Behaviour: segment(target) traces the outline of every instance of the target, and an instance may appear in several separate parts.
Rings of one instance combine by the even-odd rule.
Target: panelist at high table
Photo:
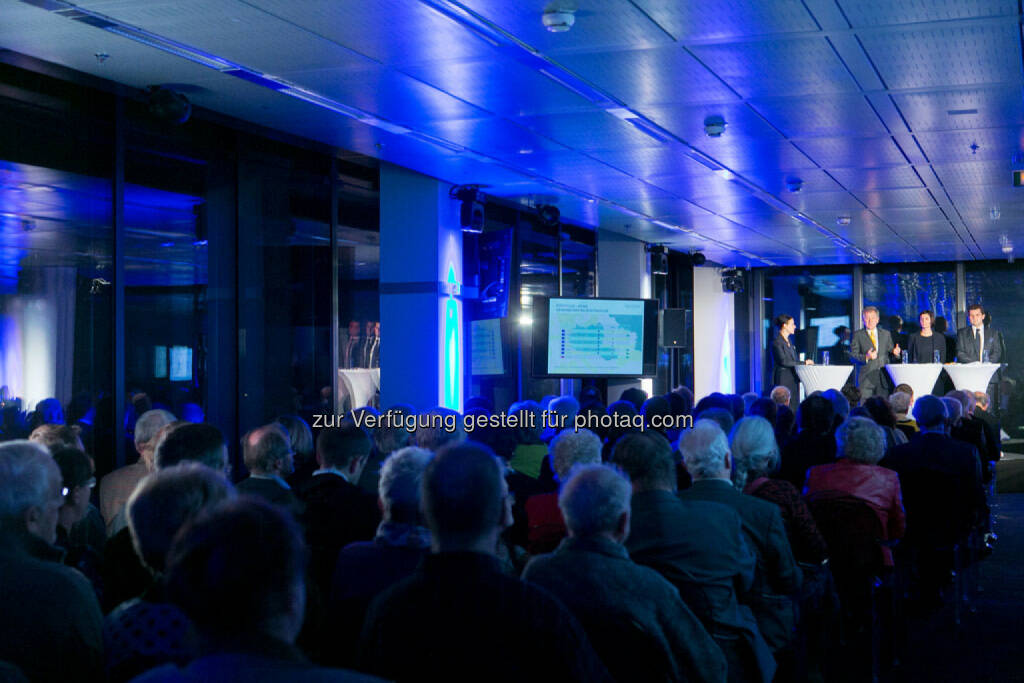
[[[772,341],[771,349],[774,368],[773,373],[773,386],[784,386],[790,391],[790,406],[799,403],[798,385],[799,381],[795,369],[798,364],[814,364],[811,360],[799,362],[795,349],[789,340],[795,330],[795,322],[792,316],[781,314],[773,321],[779,332]]]
[[[935,318],[931,310],[926,309],[919,314],[920,331],[909,335],[907,345],[908,359],[910,363],[944,363],[948,360],[946,356],[947,345],[945,335],[937,332],[932,328]]]
[[[976,303],[968,307],[968,318],[970,325],[957,331],[957,360],[961,363],[970,363],[979,362],[1001,364],[1005,355],[1004,341],[1000,331],[991,325],[985,325],[986,312],[982,305]],[[995,372],[985,392],[998,403],[997,388],[1001,373]]]
[[[876,306],[866,306],[862,312],[863,328],[855,332],[851,340],[850,357],[854,364],[858,366],[857,377],[857,385],[860,390],[862,399],[877,395],[885,397],[889,392],[886,386],[886,377],[882,370],[889,361],[899,357],[901,350],[898,345],[894,345],[892,337],[887,330],[877,327],[879,320],[879,312]]]

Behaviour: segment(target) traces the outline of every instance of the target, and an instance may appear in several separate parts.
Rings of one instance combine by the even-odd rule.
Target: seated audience
[[[757,393],[751,392],[747,392],[741,395],[744,405],[744,416],[748,415],[752,404],[760,398]]]
[[[92,540],[80,530],[90,510],[90,496],[95,485],[92,462],[85,453],[77,449],[59,446],[51,453],[61,472],[62,486],[65,493],[64,503],[58,513],[57,537],[56,545],[65,552],[63,563],[77,569],[90,581],[98,596],[102,601],[102,548],[106,539],[101,520],[97,520]]]
[[[101,628],[102,617],[94,590],[79,572],[61,564],[62,552],[54,546],[60,510],[64,502],[61,472],[48,451],[42,445],[22,440],[0,443],[0,602],[3,606],[3,617],[0,621],[0,660],[18,666],[26,678],[35,683],[66,683],[70,681],[103,681]]]
[[[646,392],[641,389],[636,387],[632,387],[624,390],[621,394],[619,400],[628,402],[632,404],[638,415],[642,409],[643,404],[648,398]]]
[[[776,441],[781,447],[788,442],[794,434],[796,415],[788,406],[780,405],[777,409],[777,413],[775,421],[775,430]]]
[[[618,440],[627,434],[634,433],[640,431],[631,424],[619,427],[613,426],[606,430],[604,444],[602,450],[602,458],[605,463],[611,459],[614,447]],[[608,406],[608,414],[614,416],[620,415],[626,418],[632,418],[640,414],[638,411],[629,401],[617,401]]]
[[[612,461],[629,476],[633,491],[631,501],[631,529],[625,544],[631,558],[636,562],[656,570],[678,589],[684,600],[716,639],[740,636],[746,647],[746,652],[763,681],[771,681],[776,667],[770,649],[762,637],[750,608],[738,602],[737,591],[746,592],[754,581],[756,558],[745,537],[739,515],[732,509],[722,504],[696,500],[681,500],[675,495],[676,479],[673,455],[663,440],[641,433],[624,436],[616,445]]]
[[[152,671],[135,680],[145,683],[208,681],[248,683],[254,681],[361,681],[376,680],[350,671],[321,669],[309,663],[293,644],[303,623],[306,557],[301,532],[291,515],[260,499],[243,498],[222,503],[189,522],[177,537],[167,557],[167,596],[184,611],[199,633],[202,656],[180,670],[170,665]]]
[[[455,417],[455,430],[449,430],[442,426],[435,426],[431,420],[429,426],[418,427],[414,435],[415,445],[431,451],[436,452],[447,445],[463,441],[466,437],[461,420],[456,412],[448,408],[438,407],[426,412],[426,416],[438,416],[442,419],[438,422],[443,422],[445,418],[451,419],[451,415]],[[539,431],[540,418],[538,413],[537,420]],[[538,406],[534,402],[532,406]]]
[[[799,432],[782,446],[780,468],[776,477],[789,482],[798,490],[802,489],[805,481],[807,470],[813,466],[832,462],[835,458],[836,449],[833,435],[834,413],[832,402],[822,395],[812,395],[804,400],[800,405],[798,414]]]
[[[646,431],[662,436],[671,443],[669,436],[663,425],[671,416],[671,410],[669,402],[663,396],[656,396],[649,399],[643,404],[641,414],[643,415]],[[653,426],[657,424],[660,426]]]
[[[51,450],[59,446],[74,448],[84,452],[84,447],[80,437],[80,430],[75,426],[48,422],[36,426],[29,435],[28,440],[38,443]]]
[[[432,550],[416,573],[382,593],[371,605],[363,632],[360,649],[361,668],[382,677],[399,680],[461,680],[524,681],[528,680],[601,681],[610,679],[575,618],[548,593],[503,573],[495,552],[502,529],[511,523],[510,503],[500,461],[487,447],[467,442],[441,451],[427,466],[422,487],[424,515],[432,535]]]
[[[381,592],[414,572],[430,549],[430,532],[425,526],[420,510],[422,477],[427,465],[433,456],[431,452],[418,447],[406,447],[390,455],[382,466],[379,485],[379,500],[383,519],[373,540],[351,543],[340,551],[334,570],[327,612],[331,617],[325,621],[322,636],[322,649],[324,660],[337,665],[354,665],[359,637],[369,604]]]
[[[238,491],[243,494],[256,495],[274,504],[279,505],[296,515],[301,514],[302,505],[284,478],[294,472],[294,454],[287,434],[277,422],[251,431],[243,437],[243,461],[251,475],[237,484]]]
[[[897,391],[889,396],[889,404],[896,419],[895,426],[906,436],[908,440],[914,436],[918,431],[918,427],[913,418],[909,415],[910,407],[913,401],[913,396],[903,391]]]
[[[724,433],[729,433],[735,424],[735,420],[732,413],[726,409],[716,408],[711,408],[697,412],[694,417],[695,422],[703,419],[711,421],[717,424]],[[686,434],[681,434],[681,439]]]
[[[720,649],[680,597],[677,589],[657,572],[632,562],[622,544],[629,533],[631,487],[628,480],[612,468],[597,463],[576,467],[560,493],[558,502],[566,521],[569,536],[552,554],[535,557],[526,567],[523,578],[548,590],[566,605],[580,621],[607,666],[617,680],[726,681],[726,662]],[[630,628],[639,632],[648,647],[639,651],[619,652],[638,638],[623,641],[623,631]]]
[[[885,451],[893,447],[907,442],[907,437],[902,431],[897,429],[897,418],[887,400],[880,396],[874,396],[867,399],[863,406],[867,411],[870,418],[881,427],[885,436]]]
[[[989,443],[989,430],[983,421],[975,415],[976,401],[974,392],[959,390],[947,393],[948,397],[957,399],[961,405],[961,417],[959,423],[953,426],[950,433],[952,437],[976,446],[983,463],[983,475],[988,475],[987,463],[998,460],[1000,444],[998,437],[995,443]]]
[[[758,416],[767,420],[774,428],[776,424],[776,420],[779,410],[779,406],[775,402],[768,398],[759,398],[752,403],[748,412],[748,416]]]
[[[795,604],[792,599],[800,588],[802,576],[793,556],[779,508],[775,504],[744,494],[731,484],[732,459],[727,438],[717,424],[706,420],[700,420],[681,437],[679,448],[685,465],[693,480],[691,488],[678,494],[681,499],[717,503],[730,507],[740,516],[747,539],[757,558],[757,567],[754,583],[746,596],[740,597],[753,611],[762,635],[773,651],[780,651],[791,642],[796,619]]]
[[[413,434],[403,426],[382,426],[377,429],[372,437],[373,447],[361,474],[358,484],[362,489],[374,495],[378,492],[381,467],[384,461],[393,453],[408,446],[412,441]],[[405,420],[405,416],[413,415],[415,411],[411,406],[400,404],[389,409]]]
[[[847,398],[841,391],[834,389],[829,389],[822,393],[833,404],[834,416],[833,420],[834,428],[836,428],[846,420],[850,414],[851,406]]]
[[[528,541],[527,549],[530,554],[537,554],[552,551],[566,535],[567,531],[559,505],[557,493],[546,493],[532,496],[524,503],[528,525],[527,537]],[[552,441],[549,448],[556,479],[560,482],[565,482],[574,465],[590,463],[600,463],[602,446],[600,439],[590,430],[569,428],[561,431]]]
[[[808,501],[853,498],[867,503],[876,513],[884,535],[883,542],[902,538],[906,529],[906,520],[901,495],[899,479],[893,471],[877,465],[885,453],[885,437],[880,427],[868,418],[852,417],[836,430],[837,458],[835,463],[819,465],[809,469],[804,495]],[[882,563],[887,567],[893,567],[892,552],[886,544],[880,547]]]
[[[798,562],[817,565],[822,563],[827,556],[827,548],[814,520],[800,494],[789,482],[770,478],[778,468],[779,452],[771,425],[763,418],[752,416],[739,421],[729,436],[733,465],[732,480],[737,490],[775,504],[779,507],[793,554]]]
[[[142,413],[135,423],[134,442],[139,458],[137,462],[120,468],[108,474],[101,479],[99,488],[100,500],[100,511],[106,524],[107,535],[112,536],[126,526],[127,522],[124,512],[125,504],[139,482],[155,468],[154,461],[157,434],[162,428],[176,419],[169,411],[157,409]]]
[[[986,459],[992,462],[998,461],[1002,456],[1001,447],[1002,437],[1001,439],[1002,430],[999,418],[989,411],[990,400],[987,393],[979,391],[974,393],[975,401],[975,407],[972,414],[975,418],[982,422],[984,426],[989,452]]]
[[[549,405],[548,411],[549,417],[549,424],[541,434],[541,439],[544,443],[548,443],[560,433],[561,429],[557,426],[561,424],[571,428],[580,410],[580,402],[571,394],[554,398]],[[559,423],[563,419],[565,423]]]
[[[345,426],[320,430],[316,444],[316,456],[320,467],[299,495],[305,505],[303,519],[311,554],[311,571],[317,586],[326,593],[339,551],[351,542],[371,540],[380,521],[380,513],[374,496],[368,494],[353,483],[358,480],[371,449],[370,437],[352,423]]]
[[[189,620],[175,605],[167,602],[162,583],[168,551],[178,530],[205,509],[234,495],[231,486],[222,474],[195,462],[184,462],[178,465],[158,471],[144,478],[128,501],[126,518],[136,553],[152,577],[149,585],[140,596],[122,603],[104,619],[103,631],[108,679],[113,683],[129,680],[155,666],[167,663],[185,664],[196,655],[194,637]]]
[[[311,429],[304,419],[296,415],[282,415],[275,420],[286,430],[291,448],[293,452],[294,472],[286,479],[293,490],[299,490],[311,477],[313,472],[317,467],[314,451],[314,443]]]
[[[852,384],[847,384],[841,391],[842,396],[846,399],[850,410],[860,405],[862,397],[860,389]]]
[[[779,385],[773,388],[770,393],[770,399],[779,406],[789,406],[791,401],[791,392],[787,387]]]

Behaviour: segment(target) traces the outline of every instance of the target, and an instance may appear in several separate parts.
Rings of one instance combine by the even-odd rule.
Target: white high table
[[[885,366],[895,385],[907,384],[912,388],[915,402],[918,397],[931,394],[935,384],[941,373],[943,365],[939,363],[922,363],[918,364],[906,363],[904,364],[889,364]]]
[[[358,368],[354,369],[338,369],[341,382],[341,388],[350,401],[350,409],[371,405],[376,393],[380,386],[380,368],[373,368],[367,369]]]
[[[853,365],[796,365],[795,370],[804,388],[804,395],[808,396],[815,391],[825,391],[829,389],[841,390],[853,369]]]
[[[964,390],[974,392],[986,392],[992,376],[1002,365],[998,363],[984,363],[977,362],[965,364],[951,364],[943,366],[957,390]]]

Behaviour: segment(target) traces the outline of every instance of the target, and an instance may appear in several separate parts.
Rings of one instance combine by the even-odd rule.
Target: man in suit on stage
[[[899,345],[894,345],[892,337],[888,331],[877,326],[879,321],[879,311],[874,305],[863,308],[862,317],[865,327],[855,332],[851,340],[850,359],[858,367],[857,376],[857,385],[861,392],[862,400],[877,394],[884,397],[888,395],[887,380],[882,369],[890,361],[899,357],[901,350]]]
[[[1005,354],[1004,342],[1000,331],[991,326],[985,324],[986,312],[981,304],[972,304],[968,309],[968,318],[970,325],[957,331],[957,360],[961,363],[982,362],[1001,363]],[[1001,378],[1001,372],[997,371],[993,375],[987,388],[987,394],[994,399],[993,403],[998,404],[996,389]]]

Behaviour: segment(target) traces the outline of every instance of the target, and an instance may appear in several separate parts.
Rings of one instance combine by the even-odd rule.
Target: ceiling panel
[[[935,201],[925,188],[919,189],[901,189],[878,191],[866,191],[854,193],[870,208],[905,208],[930,207],[935,205]]]
[[[907,188],[919,188],[924,186],[913,166],[892,166],[883,168],[835,168],[830,171],[833,177],[844,187],[853,191]]]
[[[570,71],[633,107],[661,104],[718,103],[738,101],[737,95],[694,57],[677,45],[654,49],[600,52],[575,55],[558,55],[556,61]]]
[[[768,98],[750,100],[750,105],[782,132],[786,137],[795,138],[848,136],[861,138],[888,135],[885,127],[864,96],[858,93],[838,93],[831,96]]]
[[[982,161],[945,164],[934,164],[932,168],[945,187],[975,186],[982,185],[1002,185],[1009,184],[1011,180],[1011,165],[1006,161]]]
[[[811,168],[797,169],[788,169],[765,165],[766,167],[743,171],[742,176],[790,205],[794,205],[798,197],[811,193],[829,193],[842,192],[843,188],[824,170]],[[802,181],[801,189],[795,193],[790,191],[788,181],[792,179]]]
[[[678,2],[674,0],[634,0],[635,4],[643,10],[677,39],[683,41],[694,39],[707,40],[815,30],[819,27],[800,0],[775,0],[769,3],[758,0],[708,0],[704,2]]]
[[[861,41],[888,88],[903,89],[1015,82],[1021,79],[1021,56],[1017,21],[1008,21],[995,24],[948,24],[938,28],[902,31],[891,31],[861,34]]]
[[[1017,4],[1015,0],[929,0],[925,2],[892,2],[888,0],[839,0],[839,4],[852,26],[857,27],[944,21],[980,17],[1015,15],[1017,11]]]
[[[794,143],[808,156],[818,164],[826,168],[861,167],[876,167],[907,164],[907,160],[891,137],[866,138],[836,137],[834,138],[811,138],[795,140]]]
[[[896,93],[892,97],[913,132],[991,128],[1024,123],[1024,104],[1020,85],[991,88],[978,88],[936,92]]]
[[[694,141],[693,145],[725,166],[735,171],[755,170],[773,166],[789,170],[812,169],[816,167],[815,163],[788,141],[778,137],[771,139],[744,139],[735,137],[729,138],[724,135],[719,138],[706,138]]]
[[[741,44],[699,45],[692,48],[693,53],[709,68],[744,97],[748,98],[773,96],[782,91],[792,96],[835,93],[857,91],[857,85],[828,42],[819,36],[810,38],[768,40]]]
[[[681,145],[663,145],[656,147],[643,147],[615,150],[603,150],[592,153],[596,158],[635,177],[648,179],[657,176],[676,176],[693,177],[703,182],[712,172],[705,166],[695,161],[684,153]]]
[[[612,150],[657,145],[659,143],[630,124],[605,112],[598,111],[578,114],[562,114],[521,118],[517,121],[539,134],[553,139],[571,148],[583,151]]]
[[[1024,149],[1024,128],[1017,126],[966,131],[930,132],[917,133],[915,136],[931,163],[958,162],[970,162],[994,160],[1010,161],[1013,154]],[[977,149],[972,149],[972,145],[977,145]]]

